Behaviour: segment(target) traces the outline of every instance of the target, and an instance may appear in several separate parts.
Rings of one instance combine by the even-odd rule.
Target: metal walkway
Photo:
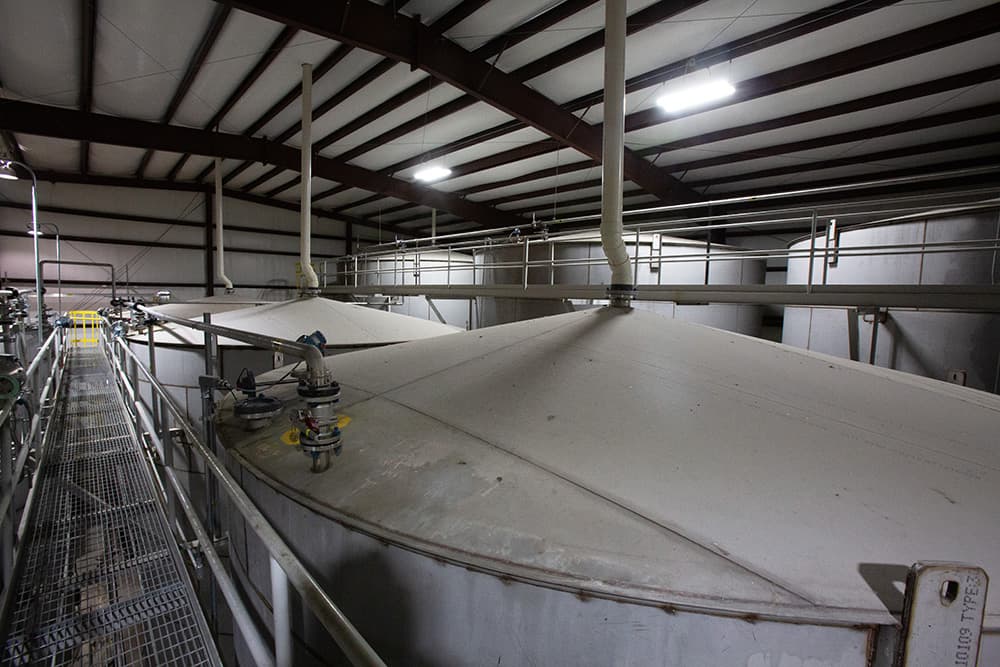
[[[42,466],[17,582],[17,591],[9,612],[0,665],[218,665],[219,659],[177,547],[161,509],[141,445],[135,439],[108,364],[99,348],[75,348],[70,352],[65,393],[58,398],[51,424],[52,436]]]

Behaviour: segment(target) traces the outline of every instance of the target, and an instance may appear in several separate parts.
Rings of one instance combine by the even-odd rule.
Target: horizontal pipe
[[[183,409],[120,338],[113,339],[145,376],[153,389],[166,403],[169,410],[187,435],[192,448],[197,451],[219,483],[219,487],[229,496],[233,505],[246,521],[248,525],[261,540],[271,556],[277,561],[305,602],[353,664],[377,667],[384,667],[384,663],[313,577],[225,467],[207,447],[193,426],[191,426]]]
[[[308,367],[310,380],[319,383],[326,383],[330,381],[329,372],[326,368],[322,352],[315,346],[216,325],[173,316],[152,310],[142,305],[130,303],[129,307],[145,313],[154,319],[166,321],[204,332],[244,342],[257,347],[289,354],[305,361]]]

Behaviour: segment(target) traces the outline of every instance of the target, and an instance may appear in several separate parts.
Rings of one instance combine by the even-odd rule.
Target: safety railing
[[[43,452],[48,442],[49,433],[48,424],[54,403],[61,389],[67,351],[65,330],[57,327],[43,343],[25,370],[13,356],[5,357],[4,367],[0,369],[0,566],[3,588],[0,617],[4,617],[11,599],[13,571],[27,527],[25,519],[29,517],[34,500]],[[28,487],[27,495],[23,506],[17,507],[22,483]]]
[[[104,319],[101,334],[103,348],[114,370],[127,404],[132,410],[137,432],[146,436],[158,456],[153,468],[163,476],[164,499],[168,515],[175,527],[178,509],[185,519],[224,599],[255,663],[260,667],[289,667],[292,663],[291,614],[289,583],[298,591],[307,608],[314,614],[353,665],[378,667],[385,664],[335,603],[226,468],[215,451],[214,433],[209,427],[206,434],[190,423],[186,412],[156,377],[155,329],[157,317],[205,332],[207,358],[210,365],[220,336],[284,351],[306,359],[314,376],[323,372],[316,364],[316,348],[278,339],[269,339],[215,325],[159,315],[145,311],[150,320],[147,324],[149,366],[144,365],[128,347],[120,327]],[[220,489],[229,500],[229,506],[238,513],[249,529],[256,534],[270,555],[273,643],[266,640],[215,549],[215,540],[221,538],[213,518],[217,511],[212,500]],[[205,464],[209,518],[204,522],[173,468],[173,439],[181,435],[190,449]],[[140,375],[151,387],[151,405],[147,405],[139,392]]]
[[[74,310],[68,312],[67,316],[72,324],[69,334],[69,343],[77,346],[96,346],[100,339],[101,317],[97,311],[89,310]]]
[[[839,245],[840,234],[865,227],[916,221],[930,217],[1000,210],[1000,201],[994,188],[909,196],[815,207],[802,206],[761,211],[681,217],[626,225],[625,239],[634,263],[634,286],[671,284],[661,269],[680,264],[704,264],[703,286],[710,284],[713,265],[750,260],[807,261],[804,289],[808,294],[815,285],[827,285],[829,263],[841,258],[1000,252],[1000,233],[976,239]],[[414,239],[376,246],[337,260],[336,281],[323,272],[330,293],[349,291],[351,287],[370,289],[424,285],[463,288],[481,285],[527,286],[544,284],[555,285],[557,271],[570,268],[601,269],[607,266],[602,252],[592,257],[560,257],[557,248],[563,244],[585,242],[599,243],[597,229],[559,230],[558,225],[565,222],[587,222],[588,216],[530,224],[518,228],[457,233],[432,239]],[[703,237],[714,232],[738,231],[774,235],[774,247],[746,248],[675,238],[667,235],[685,234]],[[809,233],[796,240],[808,241],[795,248],[787,241],[787,234],[808,225]],[[662,207],[642,212],[671,211],[685,207]],[[497,271],[505,277],[504,282],[496,279]],[[649,268],[640,275],[639,267]]]

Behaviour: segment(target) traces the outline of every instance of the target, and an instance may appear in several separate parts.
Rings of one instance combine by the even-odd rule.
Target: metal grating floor
[[[158,503],[143,452],[131,433],[108,363],[98,348],[73,348],[66,372],[66,390],[57,402],[51,425],[53,434],[40,477],[38,495],[21,565],[16,596],[10,608],[0,665],[210,665],[219,661],[176,545]]]

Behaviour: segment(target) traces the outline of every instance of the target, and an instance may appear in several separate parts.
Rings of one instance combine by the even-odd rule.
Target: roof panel
[[[360,199],[370,193],[357,188],[351,188],[343,192],[319,200],[318,204],[323,208],[335,208]],[[314,187],[313,193],[315,197],[321,190]]]
[[[80,49],[80,3],[69,0],[49,0],[45,2],[0,2],[0,79],[4,87],[1,97],[24,98],[45,103],[70,106],[76,104],[79,89],[78,64]],[[40,44],[45,57],[40,57]]]
[[[857,99],[894,89],[935,79],[1000,62],[1000,36],[995,35],[967,42],[963,44],[806,86],[791,89],[781,93],[671,120],[627,135],[627,141],[633,145],[662,143],[697,135],[723,128],[761,121]],[[734,68],[741,63],[744,59],[733,61]],[[655,104],[651,97],[646,106]],[[670,85],[682,86],[679,80]]]
[[[75,141],[58,139],[34,135],[19,133],[16,138],[23,151],[26,162],[35,170],[75,171],[78,167],[80,156],[80,144]]]
[[[300,32],[280,54],[222,121],[222,129],[232,132],[242,132],[257,120],[266,111],[292,88],[300,87],[301,75],[301,63],[308,62],[318,64],[338,47],[336,42],[308,33]],[[282,131],[300,116],[300,106],[297,102],[290,105],[292,120],[284,122],[278,131]],[[314,86],[314,96],[324,90],[322,83],[325,77],[318,80]],[[326,76],[333,76],[332,72]]]
[[[522,0],[518,2],[490,2],[444,34],[468,51],[477,49],[498,34],[503,33],[550,8],[555,3],[550,0]],[[434,0],[419,0],[407,6],[407,13],[423,5],[434,4]]]
[[[135,148],[91,143],[91,170],[97,174],[116,176],[134,176],[144,152],[143,150]]]
[[[396,139],[391,142],[352,161],[351,163],[374,169],[381,169],[397,162],[420,154],[430,149],[450,142],[465,136],[497,125],[509,121],[512,117],[483,102],[478,102],[469,108]],[[421,165],[399,172],[398,177],[411,178],[413,173],[419,169]],[[436,163],[456,164],[453,160],[454,154],[434,161]]]
[[[552,168],[562,165],[580,161],[588,158],[576,150],[567,148],[486,170],[449,180],[440,184],[440,188],[451,191],[490,182],[514,177],[524,173],[541,169]]]
[[[322,154],[332,156],[342,153],[378,136],[426,113],[445,103],[463,96],[464,92],[450,85],[444,84],[436,86],[409,102],[400,106],[358,130],[323,149]],[[354,116],[338,116],[335,121],[338,128],[354,120]],[[428,82],[434,81],[431,77],[427,77]]]
[[[283,27],[279,24],[242,11],[234,10],[230,15],[185,99],[177,111],[176,120],[178,124],[203,127],[223,104],[242,79],[264,54],[266,49]]]
[[[327,100],[362,73],[382,58],[378,55],[359,49],[352,49],[349,54],[324,76],[314,78],[312,96],[314,109]],[[300,97],[264,126],[259,134],[270,137],[281,134],[300,121],[302,112]],[[301,64],[310,60],[301,59],[296,61],[292,73],[288,75],[275,92],[271,101],[275,101],[291,87],[301,88]],[[314,117],[313,126],[314,141],[320,139],[326,132],[323,119]],[[298,145],[300,136],[296,132],[286,143]],[[341,107],[338,106],[332,113],[337,116]],[[314,66],[322,59],[312,59]]]

